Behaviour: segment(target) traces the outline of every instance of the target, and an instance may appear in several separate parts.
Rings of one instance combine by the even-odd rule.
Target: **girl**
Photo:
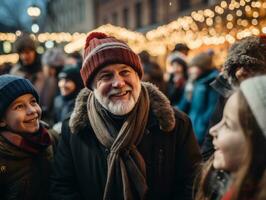
[[[225,106],[222,121],[210,129],[210,134],[214,137],[213,142],[215,149],[214,157],[209,160],[209,167],[204,167],[196,199],[211,199],[234,200],[259,200],[266,199],[266,158],[265,154],[266,150],[266,127],[265,123],[266,115],[266,75],[249,79],[241,83],[240,90],[233,94],[228,100]],[[229,172],[230,176],[228,176],[224,171]]]
[[[0,78],[0,193],[1,199],[13,199],[42,200],[47,198],[48,181],[50,166],[50,161],[52,157],[52,140],[47,130],[40,122],[41,114],[41,110],[38,103],[39,97],[32,84],[27,80],[18,76],[6,75],[1,75]]]

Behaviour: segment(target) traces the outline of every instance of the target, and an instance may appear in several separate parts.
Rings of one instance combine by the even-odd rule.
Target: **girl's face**
[[[239,96],[235,92],[228,100],[224,108],[223,117],[222,121],[210,129],[210,133],[213,137],[213,144],[215,149],[213,167],[216,169],[226,170],[231,172],[235,172],[238,170],[242,163],[246,154],[247,144],[245,136],[240,124],[238,113],[239,106],[238,101]]]
[[[25,94],[15,99],[7,109],[3,119],[0,120],[0,127],[6,127],[6,129],[15,133],[34,133],[39,130],[39,126],[41,115],[41,109],[37,102],[36,98],[31,94]]]

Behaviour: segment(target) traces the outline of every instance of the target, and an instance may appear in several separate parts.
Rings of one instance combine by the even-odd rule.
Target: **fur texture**
[[[170,104],[170,102],[164,94],[154,85],[150,83],[145,82],[142,82],[142,85],[148,89],[150,99],[150,103],[151,107],[150,107],[158,120],[160,125],[161,130],[166,131],[164,132],[169,132],[174,129],[175,125],[175,116],[174,111]],[[83,129],[87,126],[89,119],[88,120],[87,107],[87,101],[89,93],[93,91],[86,88],[84,88],[79,94],[76,100],[74,110],[70,118],[70,123],[69,121],[70,128],[72,133],[76,133]]]
[[[266,39],[262,37],[251,36],[246,38],[245,38],[240,41],[233,44],[228,53],[227,59],[226,60],[224,64],[225,70],[229,72],[228,73],[230,76],[238,66],[245,66],[249,67],[258,66],[266,66]]]

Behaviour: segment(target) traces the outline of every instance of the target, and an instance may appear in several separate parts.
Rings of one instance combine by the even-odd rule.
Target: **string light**
[[[250,35],[256,35],[262,33],[266,33],[266,4],[265,0],[261,1],[242,0],[238,1],[232,0],[229,2],[224,0],[210,8],[202,10],[193,11],[190,15],[181,17],[169,23],[159,27],[144,34],[128,30],[124,28],[113,26],[109,24],[105,25],[93,30],[94,31],[99,31],[115,37],[128,43],[131,48],[138,53],[143,50],[146,50],[153,55],[157,56],[166,54],[169,49],[173,48],[174,44],[180,42],[186,43],[192,49],[198,48],[204,45],[220,45],[226,43],[232,44],[236,40],[241,39]],[[68,33],[62,32],[60,33],[42,33],[33,35],[39,43],[44,43],[48,42],[59,43],[69,43],[65,46],[64,50],[68,53],[79,50],[83,47],[87,33]],[[12,44],[21,33],[20,30],[14,34],[0,33],[0,41],[8,41]],[[226,21],[222,20],[226,17]]]

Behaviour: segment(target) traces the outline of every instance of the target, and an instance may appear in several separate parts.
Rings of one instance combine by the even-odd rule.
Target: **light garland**
[[[231,2],[221,1],[218,5],[213,6],[213,10],[209,9],[194,11],[188,16],[182,17],[166,25],[161,26],[154,30],[152,30],[146,33],[147,43],[152,42],[155,40],[161,41],[166,48],[167,49],[173,49],[173,42],[177,43],[178,42],[186,43],[191,49],[196,49],[203,45],[219,45],[226,42],[230,44],[234,43],[237,40],[250,35],[257,35],[266,31],[266,4],[265,0],[258,1],[242,0],[239,1],[231,0]],[[176,40],[172,40],[171,38],[176,38]],[[183,24],[187,24],[186,28]]]
[[[9,62],[14,64],[18,62],[19,58],[19,55],[16,53],[12,53],[14,54],[0,55],[0,65],[4,63],[8,63]]]
[[[175,43],[185,43],[192,49],[196,49],[205,46],[231,44],[238,40],[251,35],[257,35],[261,33],[266,33],[266,0],[256,0],[258,1],[245,0],[235,1],[237,0],[232,0],[229,2],[223,1],[209,8],[191,12],[191,14],[187,16],[181,17],[165,25],[159,27],[144,34],[138,32],[130,31],[124,28],[110,25],[109,23],[91,31],[99,31],[115,37],[126,42],[132,49],[138,53],[143,50],[147,50],[151,55],[156,56],[164,55],[174,48]],[[68,43],[63,49],[68,53],[81,49],[84,45],[87,33],[62,33],[41,33],[36,35],[32,35],[38,42],[43,43],[50,41],[57,43]],[[7,41],[14,42],[21,32],[17,31],[16,34],[8,33],[0,33],[0,41]]]

